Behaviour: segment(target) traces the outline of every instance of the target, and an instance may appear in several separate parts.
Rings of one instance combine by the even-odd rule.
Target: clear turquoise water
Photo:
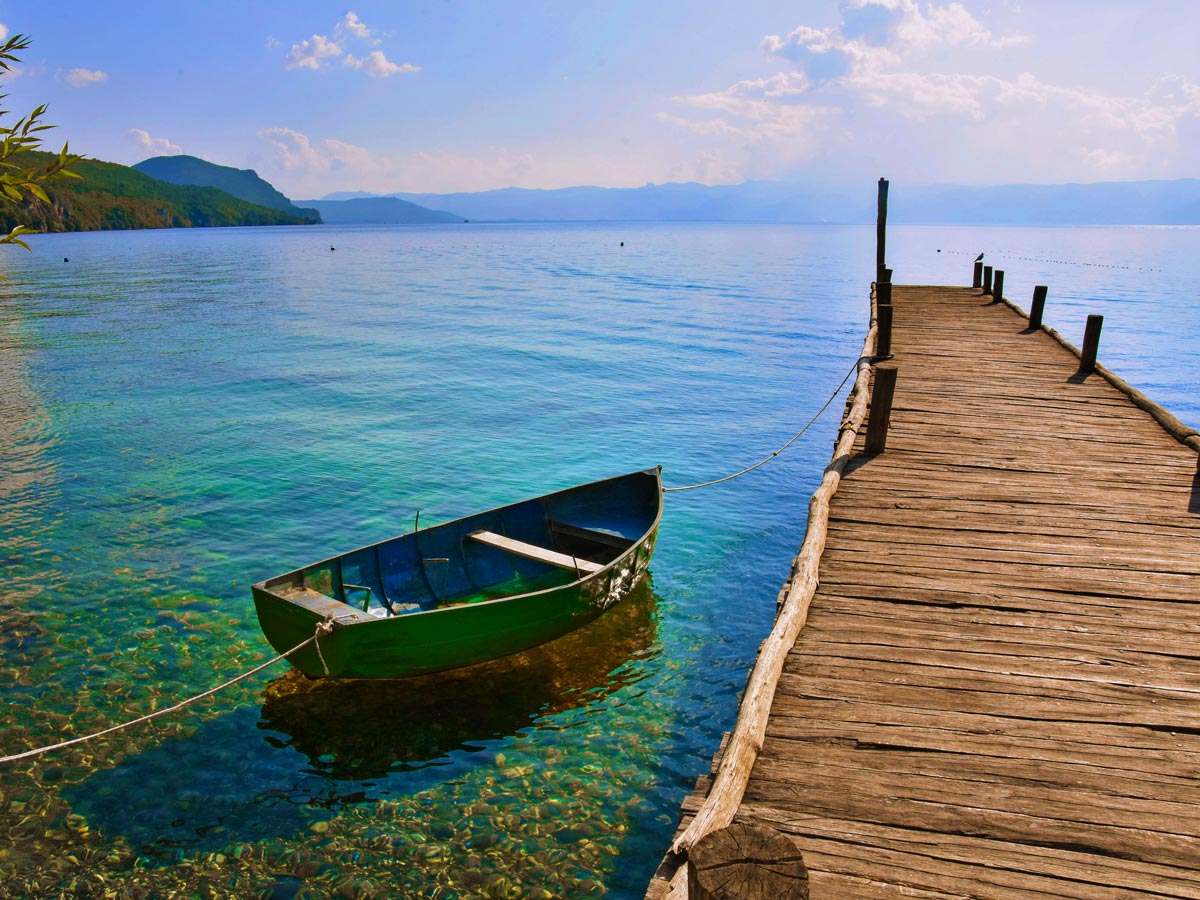
[[[694,225],[474,225],[459,228],[251,229],[39,236],[33,254],[5,253],[0,300],[0,689],[5,708],[0,754],[104,727],[195,693],[269,658],[249,598],[249,583],[338,551],[429,523],[600,477],[661,463],[667,485],[719,477],[770,454],[805,422],[849,370],[861,345],[874,253],[874,228]],[[178,715],[0,771],[0,882],[13,897],[115,885],[160,896],[640,897],[674,829],[679,803],[733,721],[737,697],[804,529],[808,499],[828,458],[840,403],[809,434],[769,466],[724,486],[669,496],[648,588],[570,639],[494,665],[418,682],[330,685],[305,682],[280,665]],[[967,283],[978,250],[1007,272],[1007,295],[1023,306],[1035,282],[1051,286],[1047,321],[1077,341],[1088,312],[1106,314],[1101,359],[1194,425],[1200,418],[1190,373],[1199,341],[1197,229],[891,229],[889,257],[899,283]]]

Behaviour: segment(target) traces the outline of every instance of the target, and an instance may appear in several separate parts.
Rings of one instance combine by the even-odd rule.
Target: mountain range
[[[479,192],[374,194],[364,191],[343,191],[295,204],[251,171],[218,166],[193,157],[158,157],[135,165],[136,169],[176,183],[217,186],[242,199],[339,225],[444,224],[467,221],[575,221],[825,223],[848,224],[874,223],[876,215],[875,185],[847,187],[823,182],[748,181],[740,184],[711,186],[695,183],[648,184],[637,188],[570,187],[559,189],[508,188]],[[1200,224],[1200,178],[1152,181],[1075,184],[975,186],[891,184],[888,221],[894,224],[1035,225],[1091,225]]]
[[[195,157],[182,155],[147,159],[130,167],[85,158],[76,167],[83,179],[50,183],[50,204],[33,198],[0,209],[0,227],[10,229],[19,223],[46,231],[239,225],[326,224],[339,225],[450,224],[466,221],[540,221],[727,222],[867,224],[876,221],[875,184],[847,187],[829,184],[759,181],[713,186],[691,183],[648,184],[637,188],[572,187],[548,190],[518,188],[447,194],[398,192],[384,196],[364,191],[339,192],[296,204],[253,171],[220,166]],[[1200,179],[1075,184],[974,186],[891,184],[888,223],[970,225],[1200,225]],[[29,165],[45,164],[49,154],[28,153]]]
[[[1099,225],[1200,225],[1200,178],[1154,181],[1043,185],[1009,185],[986,187],[933,187],[889,189],[889,219],[902,224]]]
[[[874,184],[859,188],[752,181],[736,185],[708,186],[692,183],[651,184],[637,188],[574,187],[555,190],[506,189],[474,193],[442,194],[400,193],[388,195],[422,205],[453,209],[470,220],[635,221],[709,221],[787,223],[873,223],[877,215]],[[889,190],[889,222],[893,224],[1051,225],[1200,224],[1200,178],[1156,181],[1042,185],[963,186],[914,186],[892,183]]]
[[[867,219],[854,192],[830,190],[776,182],[751,181],[736,185],[708,186],[696,183],[649,184],[636,188],[571,187],[553,190],[510,188],[474,193],[438,194],[398,193],[388,195],[423,205],[434,205],[454,209],[470,220],[615,221],[835,222],[874,221],[873,209]]]

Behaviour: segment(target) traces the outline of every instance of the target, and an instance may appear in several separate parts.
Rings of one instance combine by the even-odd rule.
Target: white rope
[[[722,483],[741,476],[762,466],[779,455],[804,434],[818,419],[840,393],[852,374],[856,372],[863,359],[859,358],[854,364],[835,390],[816,413],[801,430],[794,435],[781,447],[766,458],[740,471],[724,477],[707,482],[685,486],[671,487],[664,487],[663,492],[685,491],[697,489]]]
[[[324,676],[329,678],[330,672],[322,651],[319,638],[322,633],[328,633],[332,631],[332,624],[330,620],[327,620],[323,623],[319,623],[316,630],[311,640],[313,640],[321,663],[323,668]],[[321,628],[324,624],[324,629]]]
[[[0,763],[6,763],[38,755],[88,741],[153,719],[179,710],[257,673],[294,653],[308,644],[316,641],[321,634],[329,634],[332,630],[332,623],[329,619],[318,623],[312,636],[284,653],[273,658],[248,671],[202,693],[186,699],[168,708],[162,709],[130,721],[113,726],[101,731],[62,742],[12,755],[0,757]],[[330,674],[326,666],[326,675]]]

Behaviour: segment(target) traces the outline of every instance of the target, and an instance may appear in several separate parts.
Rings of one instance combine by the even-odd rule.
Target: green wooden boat
[[[456,668],[519,652],[580,628],[620,601],[646,575],[663,509],[660,470],[656,468],[586,484],[406,534],[304,567],[252,586],[259,623],[270,644],[283,654],[312,637],[319,622],[330,622],[332,630],[288,657],[291,664],[310,677],[357,678],[399,678]]]

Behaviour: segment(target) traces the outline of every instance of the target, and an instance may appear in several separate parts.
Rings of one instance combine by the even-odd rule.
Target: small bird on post
[[[982,252],[976,257],[975,262],[979,262],[983,260],[985,254]]]

